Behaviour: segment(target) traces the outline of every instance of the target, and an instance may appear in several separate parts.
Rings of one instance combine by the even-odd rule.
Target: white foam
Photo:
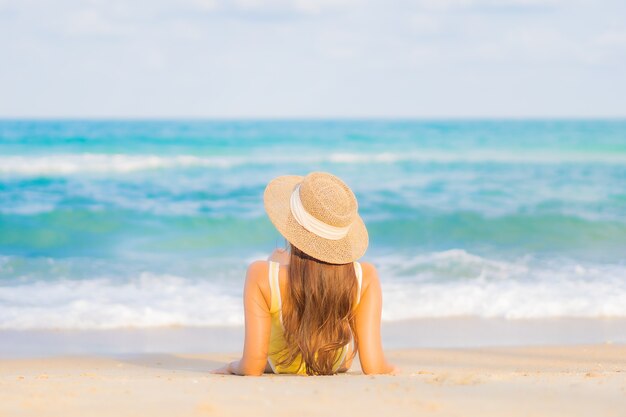
[[[596,318],[626,317],[626,266],[619,264],[582,264],[572,260],[539,261],[530,258],[508,261],[488,259],[459,249],[411,256],[398,255],[379,257],[378,268],[384,295],[383,320],[390,321],[423,318],[463,316],[516,319],[574,317]],[[37,280],[34,272],[25,271],[26,279],[6,280],[0,287],[0,329],[94,329],[128,327],[243,325],[242,293],[243,279],[230,278],[231,265],[227,271],[213,270],[218,279],[213,281],[187,278],[171,274],[140,273],[130,278],[95,278],[84,280],[55,279]],[[5,273],[15,276],[9,269],[12,264],[5,261],[0,267]],[[60,269],[51,264],[52,270]]]
[[[384,258],[380,268],[381,277],[391,277],[382,283],[386,301],[382,317],[387,320],[460,316],[497,317],[513,319],[570,317],[626,317],[626,266],[613,264],[598,264],[582,265],[571,260],[556,259],[539,261],[526,257],[513,261],[494,260],[478,256],[457,249],[442,252],[430,253],[409,258],[394,256]]]
[[[626,317],[626,286],[623,281],[593,282],[578,280],[559,280],[552,282],[518,282],[514,281],[494,282],[462,282],[434,284],[430,283],[418,285],[394,282],[384,284],[385,304],[382,319],[391,321],[415,318],[428,318],[462,316],[475,316],[487,318],[526,319],[573,317],[597,318]]]
[[[105,173],[125,173],[144,170],[162,169],[192,166],[203,166],[225,168],[238,163],[238,158],[233,157],[227,158],[204,158],[188,155],[168,156],[146,155],[108,154],[69,154],[42,156],[8,156],[0,157],[0,173],[11,173],[27,175],[52,174]]]
[[[243,324],[241,296],[227,293],[216,285],[208,282],[190,280],[171,275],[143,274],[122,284],[109,279],[42,281],[26,284],[0,287],[0,329],[98,329],[128,327],[152,327],[181,325],[192,326],[218,326]]]
[[[170,156],[156,155],[107,154],[94,154],[90,153],[31,156],[16,155],[0,157],[0,173],[24,175],[69,175],[81,173],[126,173],[145,170],[166,169],[192,167],[229,168],[236,166],[254,164],[279,164],[284,163],[297,164],[326,163],[347,164],[387,164],[401,162],[432,163],[452,163],[457,162],[478,163],[482,162],[550,164],[567,163],[592,163],[621,164],[626,163],[626,155],[614,154],[556,153],[545,152],[475,151],[438,151],[426,150],[417,152],[355,153],[337,153],[314,155],[285,155],[209,156],[179,155]]]

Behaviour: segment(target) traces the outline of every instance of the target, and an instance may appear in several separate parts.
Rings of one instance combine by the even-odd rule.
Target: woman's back
[[[272,292],[268,277],[270,273],[270,261],[256,261],[249,266],[244,289],[244,304],[246,320],[244,352],[242,359],[235,364],[230,364],[230,369],[227,373],[235,373],[245,375],[259,375],[266,371],[272,371],[268,363],[268,359],[270,355],[270,343],[272,323]],[[385,361],[380,334],[380,317],[382,305],[382,295],[379,281],[375,267],[371,263],[361,262],[362,282],[359,304],[355,312],[355,334],[358,341],[358,350],[361,368],[366,374],[389,373],[396,369]],[[279,283],[281,294],[286,293],[288,282],[288,268],[283,264],[279,269]],[[352,361],[352,351],[348,351],[342,367],[336,370],[340,372],[349,369]]]
[[[305,177],[287,176],[277,178],[268,185],[264,195],[266,210],[270,219],[289,243],[289,252],[275,251],[269,261],[256,261],[249,266],[244,287],[245,339],[242,359],[216,371],[244,375],[260,375],[264,370],[280,373],[326,375],[348,370],[357,350],[364,373],[390,373],[395,369],[385,361],[380,336],[382,294],[376,270],[371,264],[355,262],[364,254],[368,244],[367,229],[358,215],[356,199],[350,189],[338,178],[326,173],[312,173]]]
[[[268,363],[274,373],[284,373],[307,374],[307,365],[300,354],[288,361],[284,360],[288,353],[288,341],[285,335],[285,330],[283,322],[283,298],[289,295],[289,268],[287,264],[281,266],[279,262],[269,261],[268,269],[269,299],[269,310],[271,317],[271,330],[269,346]],[[351,360],[355,349],[355,340],[353,334],[349,342],[337,349],[334,356],[330,374],[347,368],[346,363]],[[353,263],[357,288],[353,310],[357,308],[360,300],[362,284],[362,274],[361,265],[357,262]]]

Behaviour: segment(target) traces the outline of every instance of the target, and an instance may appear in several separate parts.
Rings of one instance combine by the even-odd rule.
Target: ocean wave
[[[459,316],[475,316],[487,318],[530,319],[572,317],[600,318],[617,317],[626,317],[626,264],[585,264],[568,259],[536,260],[531,256],[522,257],[514,261],[504,261],[485,258],[458,249],[440,252],[429,253],[409,258],[394,256],[383,258],[379,274],[392,278],[383,283],[385,299],[383,318],[391,321],[418,318],[433,318]]]
[[[295,155],[281,154],[269,155],[240,155],[206,156],[182,155],[167,156],[163,155],[101,154],[90,153],[41,155],[37,156],[12,155],[0,157],[0,173],[31,176],[35,175],[70,175],[82,173],[127,173],[148,170],[200,167],[223,169],[245,165],[308,164],[322,163],[341,164],[390,164],[404,162],[427,163],[474,163],[527,164],[560,164],[565,163],[626,164],[626,155],[606,153],[580,153],[489,151],[439,151],[425,150],[417,152],[347,153],[335,153],[315,155],[300,151]]]
[[[228,250],[239,247],[263,248],[280,236],[263,212],[252,216],[226,216],[222,214],[200,213],[196,215],[172,215],[164,216],[129,210],[60,209],[55,211],[32,215],[6,214],[0,216],[0,252],[46,256],[92,256],[159,253],[167,256],[199,251]],[[444,247],[485,248],[512,253],[543,253],[582,254],[588,259],[621,259],[626,241],[626,223],[610,220],[591,220],[567,215],[535,213],[515,214],[493,217],[471,212],[442,213],[425,210],[414,210],[409,218],[402,218],[402,214],[388,218],[370,219],[364,215],[373,247],[401,250],[435,249]]]
[[[512,319],[575,317],[595,318],[626,317],[626,264],[583,264],[573,260],[537,261],[527,256],[513,261],[485,258],[459,249],[411,256],[381,256],[376,261],[381,279],[384,297],[383,321],[462,316],[492,317]],[[243,277],[228,280],[191,278],[173,273],[156,273],[144,271],[124,279],[103,277],[80,279],[17,279],[0,284],[0,329],[95,329],[131,327],[243,325],[242,294]],[[213,276],[229,273],[213,268]]]
[[[623,279],[608,279],[603,282],[592,282],[571,277],[571,279],[557,280],[546,282],[503,281],[499,282],[472,282],[410,285],[394,283],[387,284],[384,288],[387,304],[383,311],[383,318],[389,321],[418,318],[435,318],[461,316],[476,316],[486,318],[531,319],[573,317],[596,318],[626,317],[626,286]]]
[[[154,327],[180,325],[197,326],[213,326],[242,324],[241,298],[224,293],[219,286],[208,282],[199,282],[172,275],[161,275],[142,273],[136,278],[120,283],[113,279],[61,280],[51,282],[41,281],[9,286],[0,286],[0,329],[98,329],[128,327]]]
[[[30,175],[52,175],[57,174],[64,175],[82,173],[125,173],[137,171],[197,166],[225,168],[242,163],[241,158],[235,157],[207,157],[203,158],[189,155],[168,156],[148,155],[104,154],[85,154],[70,154],[35,156],[8,156],[0,157],[0,173]]]

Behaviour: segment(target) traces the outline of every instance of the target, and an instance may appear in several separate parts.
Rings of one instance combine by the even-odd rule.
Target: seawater
[[[144,327],[178,325],[217,326],[243,323],[241,296],[247,262],[263,258],[284,242],[264,214],[262,196],[266,182],[279,175],[326,171],[339,175],[353,188],[370,234],[370,247],[364,259],[378,266],[384,293],[383,320],[390,321],[415,318],[465,316],[520,318],[576,317],[626,317],[626,120],[342,121],[20,121],[0,120],[0,329]]]

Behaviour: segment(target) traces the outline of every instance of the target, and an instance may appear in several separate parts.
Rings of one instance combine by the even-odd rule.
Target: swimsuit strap
[[[269,272],[268,277],[270,288],[271,305],[270,306],[270,313],[274,313],[280,311],[282,307],[282,303],[280,291],[279,278],[279,270],[280,268],[279,263],[271,261],[269,263]]]
[[[359,304],[361,296],[362,282],[362,267],[357,261],[353,262],[358,285],[357,300],[357,305]],[[355,345],[354,342],[354,337],[355,336],[351,335],[351,340],[342,348],[342,352],[338,362],[342,367],[346,359],[347,351],[351,345],[353,350]]]
[[[358,285],[357,301],[357,305],[359,304],[361,296],[362,282],[362,268],[360,263],[355,261],[354,264],[355,274],[357,279]]]

